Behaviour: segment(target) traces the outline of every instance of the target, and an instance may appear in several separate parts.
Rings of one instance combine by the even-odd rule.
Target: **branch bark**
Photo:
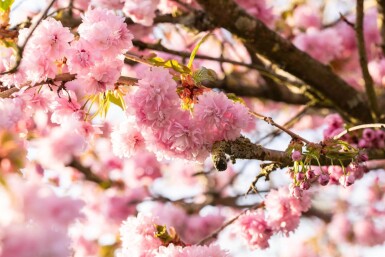
[[[321,93],[333,103],[340,111],[345,113],[361,122],[371,122],[372,120],[369,109],[364,100],[364,96],[358,92],[333,72],[331,68],[319,62],[297,48],[290,42],[271,30],[264,24],[249,15],[232,0],[198,0],[198,2],[212,19],[211,22],[228,30],[241,39],[245,44],[249,45],[254,52],[262,55],[279,66],[284,70],[299,78],[310,86]]]
[[[364,0],[357,0],[356,7],[356,21],[355,28],[359,54],[359,60],[363,77],[365,83],[365,87],[366,93],[368,97],[370,107],[372,111],[371,114],[374,120],[377,120],[377,117],[379,117],[379,109],[378,107],[376,93],[375,93],[373,80],[369,72],[368,67],[368,62],[367,58],[366,51],[363,28],[364,10]]]

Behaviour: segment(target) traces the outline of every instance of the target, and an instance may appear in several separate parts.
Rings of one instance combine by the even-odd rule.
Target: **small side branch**
[[[365,84],[366,93],[368,97],[369,103],[372,113],[373,119],[376,120],[379,116],[379,110],[375,92],[373,80],[369,72],[368,67],[368,63],[367,59],[365,43],[363,31],[364,7],[364,0],[357,0],[356,7],[356,25],[355,29],[356,33],[356,37],[358,45],[359,55],[359,59],[363,77]]]
[[[378,12],[379,17],[380,21],[380,26],[381,42],[381,47],[383,55],[385,56],[385,0],[377,0]]]

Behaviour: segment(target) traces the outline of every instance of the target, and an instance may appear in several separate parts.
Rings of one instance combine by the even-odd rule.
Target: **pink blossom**
[[[300,151],[294,150],[296,151],[293,151],[291,156],[293,161],[300,161],[302,159],[302,155]]]
[[[258,210],[258,211],[249,212],[241,216],[238,220],[238,225],[241,227],[243,239],[244,237],[251,249],[264,249],[270,246],[269,245],[268,241],[272,235],[272,229],[268,225],[265,219],[265,215],[262,211]]]
[[[23,110],[23,101],[20,99],[16,98],[12,99],[6,98],[0,98],[0,114],[1,112],[0,121],[0,129],[11,130],[15,129],[18,123],[22,119],[24,115]]]
[[[192,122],[188,120],[181,120],[178,122],[173,122],[167,129],[163,136],[163,140],[177,156],[183,157],[187,159],[202,159],[201,156],[207,157],[208,153],[203,146],[203,130],[202,130]]]
[[[342,175],[339,179],[339,183],[342,185],[346,187],[350,186],[355,183],[355,178],[354,174],[345,174],[347,175]]]
[[[224,223],[225,217],[217,213],[213,213],[205,216],[197,215],[193,215],[189,216],[186,222],[182,235],[182,239],[187,243],[195,243],[199,242],[203,238],[204,238],[217,229]]]
[[[275,18],[271,7],[268,7],[265,0],[260,0],[256,1],[252,0],[237,0],[236,2],[250,14],[258,19],[259,19],[265,23],[269,26],[272,25],[274,18]]]
[[[48,188],[39,188],[30,186],[25,190],[24,203],[24,209],[25,215],[37,222],[47,223],[51,226],[65,228],[76,219],[82,217],[80,210],[84,206],[84,202],[80,200],[76,200],[69,197],[58,197],[51,192]],[[37,203],[36,199],[40,199]]]
[[[96,6],[99,7],[109,9],[115,9],[117,10],[122,9],[126,0],[92,0],[91,3],[91,4]]]
[[[129,256],[142,257],[153,256],[153,252],[159,248],[162,244],[161,240],[155,237],[154,234],[156,232],[154,224],[158,224],[157,218],[152,217],[139,213],[137,217],[130,217],[126,220],[125,220],[120,228],[121,239],[122,241],[122,256]]]
[[[145,150],[141,150],[136,152],[134,158],[129,159],[124,163],[123,176],[127,185],[136,186],[139,184],[144,185],[149,185],[156,179],[162,177],[161,168],[161,163],[157,159],[154,153]]]
[[[106,194],[106,199],[102,202],[106,203],[102,205],[102,211],[107,217],[115,222],[120,223],[130,215],[136,215],[136,208],[137,204],[141,202],[148,194],[147,190],[143,187],[138,187],[129,190],[124,194],[119,194],[114,190],[109,190]]]
[[[50,107],[52,110],[51,120],[53,123],[60,124],[64,123],[67,120],[77,116],[82,116],[82,114],[80,110],[81,106],[77,101],[77,97],[74,93],[70,91],[66,91],[66,93],[61,97],[55,97],[52,101],[50,105]]]
[[[133,122],[127,120],[121,123],[115,128],[111,134],[111,140],[114,154],[121,158],[125,157],[128,158],[132,156],[136,152],[142,150],[145,146],[144,139],[138,129]]]
[[[194,107],[194,114],[206,131],[208,131],[208,135],[212,137],[208,139],[213,142],[225,139],[226,140],[233,140],[240,136],[241,129],[247,127],[249,119],[248,109],[244,106],[238,103],[235,103],[228,99],[224,93],[218,93],[214,91],[210,91],[205,93],[198,98],[198,103]]]
[[[373,60],[368,64],[368,68],[371,75],[376,84],[383,86],[385,86],[385,59],[381,59],[379,60]]]
[[[290,196],[288,188],[283,187],[278,190],[271,190],[267,196],[265,201],[266,209],[268,213],[267,218],[268,225],[275,231],[280,231],[287,235],[288,233],[292,231],[298,226],[300,219],[301,213],[308,210],[311,204],[310,199],[307,195],[300,199]]]
[[[88,70],[90,71],[86,74],[80,74],[77,79],[79,83],[83,86],[82,90],[88,94],[94,94],[114,89],[114,84],[118,81],[123,63],[122,61],[116,59],[112,60],[103,62],[98,62]]]
[[[308,5],[301,5],[294,9],[294,11],[292,17],[292,25],[298,28],[305,29],[312,27],[316,28],[320,28],[322,24],[321,18],[319,14],[319,10],[318,10],[312,6]]]
[[[313,28],[309,28],[305,33],[297,35],[293,41],[295,46],[311,55],[314,58],[326,64],[339,57],[341,50],[342,52],[341,41],[341,37],[339,36],[337,31],[331,28],[320,30]],[[330,40],[331,37],[334,40]]]
[[[155,17],[155,12],[159,3],[159,0],[126,0],[123,10],[123,12],[135,22],[141,24],[145,26],[150,26],[153,24],[153,20]]]
[[[55,62],[46,55],[40,50],[30,50],[34,52],[33,53],[26,51],[24,55],[23,54],[23,59],[20,65],[24,70],[28,81],[29,80],[34,84],[43,81],[48,79],[46,78],[54,78],[58,72],[58,68]]]
[[[328,231],[331,238],[333,240],[336,242],[344,242],[348,241],[352,233],[352,224],[348,219],[346,215],[342,213],[340,213],[333,216],[331,223],[329,223],[329,229]]]
[[[38,158],[40,162],[46,166],[52,167],[56,167],[58,165],[69,164],[74,156],[81,154],[85,150],[86,144],[85,138],[81,135],[75,131],[70,131],[72,130],[56,127],[51,130],[49,135],[45,138],[39,139],[33,142],[39,152]]]
[[[371,218],[366,218],[368,219],[364,219],[354,222],[353,226],[354,238],[357,243],[358,244],[366,246],[372,246],[376,245],[381,244],[385,241],[385,238],[383,233],[374,223]]]
[[[83,16],[83,23],[79,26],[78,31],[81,38],[87,40],[94,48],[94,50],[100,51],[106,57],[113,57],[128,50],[132,47],[132,42],[133,36],[129,31],[123,17],[119,17],[112,12],[102,9],[97,8],[93,9],[89,9]]]
[[[71,48],[67,56],[67,63],[70,71],[74,73],[87,73],[87,69],[88,69],[94,65],[96,57],[100,57],[98,55],[98,51],[92,51],[92,45],[87,42],[87,41],[81,39],[77,41],[73,41],[71,44]]]
[[[34,51],[42,53],[46,56],[51,60],[63,58],[69,48],[69,43],[74,39],[74,35],[70,32],[69,28],[63,27],[60,21],[58,21],[52,18],[47,18],[41,22],[37,28],[34,32],[32,37],[28,43],[28,50]]]
[[[205,246],[194,245],[184,247],[172,245],[171,243],[168,247],[161,246],[158,251],[159,252],[155,253],[154,257],[209,257],[230,257],[230,255],[225,251],[221,249],[218,245],[212,244]]]

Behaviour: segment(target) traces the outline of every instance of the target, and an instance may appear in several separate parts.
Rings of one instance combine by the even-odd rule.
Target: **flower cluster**
[[[148,148],[160,155],[181,158],[191,160],[203,160],[207,157],[213,143],[220,140],[234,140],[239,136],[242,129],[247,127],[250,120],[247,108],[241,104],[233,102],[222,93],[211,91],[204,93],[198,97],[198,101],[194,106],[192,113],[186,110],[181,110],[181,102],[176,91],[177,85],[168,71],[162,68],[152,67],[143,72],[138,83],[138,89],[129,96],[128,103],[129,107],[128,110],[129,114],[133,115]],[[125,153],[116,153],[123,156]],[[121,141],[119,144],[126,143]]]
[[[238,226],[241,230],[242,235],[246,240],[251,249],[264,249],[269,247],[268,239],[275,233],[281,232],[287,236],[291,232],[295,230],[298,226],[302,212],[307,211],[310,207],[310,198],[308,195],[304,195],[301,199],[291,196],[288,189],[284,187],[277,190],[271,190],[267,196],[265,202],[266,216],[263,211],[260,210],[248,212],[240,217],[238,221]]]
[[[167,233],[167,236],[160,235],[158,229],[157,231],[158,218],[151,216],[146,216],[140,213],[139,213],[137,217],[130,217],[125,221],[120,229],[121,238],[122,240],[122,250],[119,256],[124,257],[132,256],[133,257],[167,257],[171,256],[176,257],[203,257],[207,256],[218,257],[229,257],[228,253],[220,249],[217,245],[201,246],[196,245],[186,246],[182,243],[168,242],[168,240],[172,240],[172,232],[170,236],[167,232],[160,232],[163,233]],[[173,234],[175,240],[175,233],[174,235]]]

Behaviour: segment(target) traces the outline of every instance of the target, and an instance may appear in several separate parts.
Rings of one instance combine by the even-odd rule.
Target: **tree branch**
[[[363,95],[358,92],[333,72],[330,67],[325,65],[314,59],[309,55],[301,51],[290,42],[271,30],[260,21],[250,16],[243,10],[232,0],[197,0],[212,19],[211,22],[228,30],[239,37],[243,42],[251,47],[251,50],[264,56],[271,61],[279,65],[281,68],[299,78],[310,86],[321,93],[327,98],[338,108],[340,112],[344,112],[350,116],[363,122],[371,122],[370,110],[364,101]]]
[[[364,0],[357,0],[356,5],[356,22],[355,27],[357,43],[358,43],[359,59],[360,64],[362,73],[364,80],[366,93],[368,97],[370,107],[372,111],[373,120],[377,120],[377,117],[379,117],[379,110],[377,102],[376,94],[374,90],[374,85],[373,80],[369,72],[368,67],[368,63],[367,59],[365,43],[363,31],[364,7]]]
[[[284,151],[269,149],[257,144],[252,143],[248,138],[242,136],[233,141],[221,141],[215,142],[212,148],[211,153],[214,166],[218,171],[223,171],[227,169],[227,155],[234,164],[237,159],[244,159],[266,161],[270,161],[277,164],[282,168],[293,165],[293,161],[288,153]],[[385,159],[385,149],[371,149],[367,151],[369,160],[378,160]],[[324,166],[335,165],[331,159],[321,155],[319,159],[320,164]],[[351,160],[342,161],[342,164],[346,166],[350,164]]]
[[[76,78],[76,74],[64,73],[63,74],[59,74],[53,79],[48,79],[44,81],[38,83],[32,86],[34,87],[54,82],[68,82],[73,80]],[[138,79],[130,77],[122,76],[120,76],[116,84],[124,84],[128,85],[136,83]],[[17,92],[21,89],[20,88],[12,87],[8,89],[1,92],[0,93],[0,98],[6,98],[10,97],[13,93]],[[21,86],[21,88],[30,85],[30,82]]]
[[[381,46],[382,52],[385,58],[385,0],[377,0],[378,13],[380,21],[380,26],[381,42]]]

